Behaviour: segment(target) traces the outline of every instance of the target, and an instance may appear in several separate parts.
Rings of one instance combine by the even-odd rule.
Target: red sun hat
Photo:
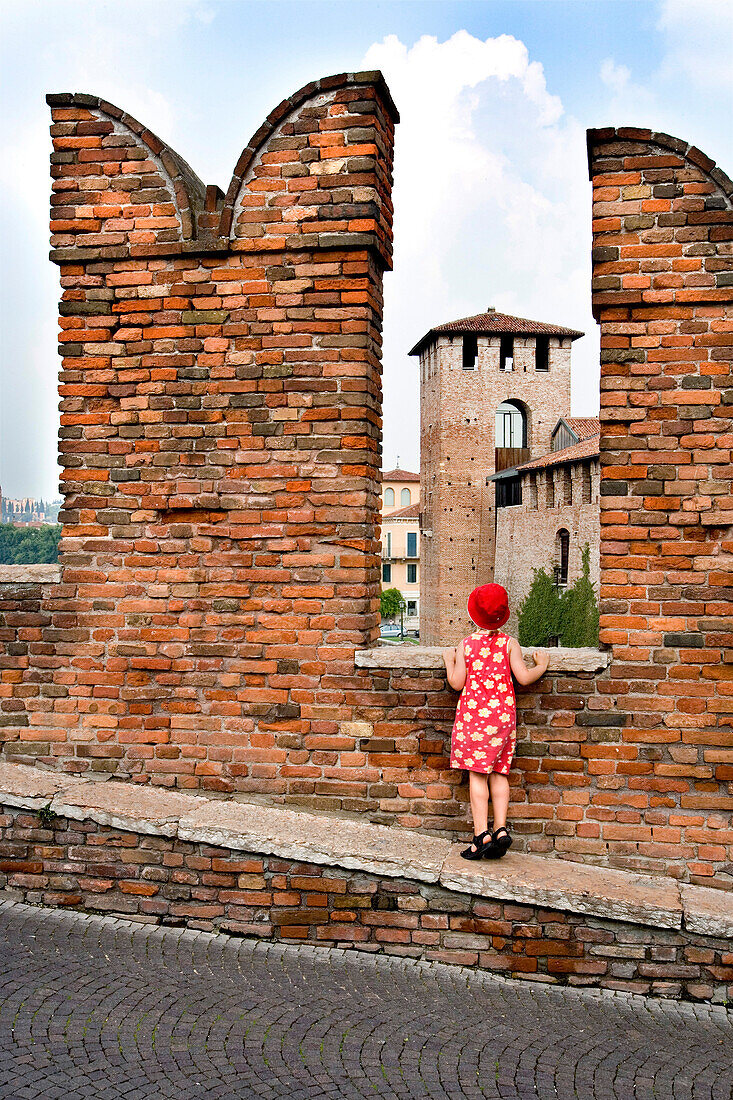
[[[469,616],[476,626],[483,629],[495,629],[506,623],[510,615],[507,592],[503,586],[495,583],[490,583],[478,587],[469,595],[467,607]]]

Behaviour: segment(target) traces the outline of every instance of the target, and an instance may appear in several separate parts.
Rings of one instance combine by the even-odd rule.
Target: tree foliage
[[[402,593],[396,588],[392,587],[382,591],[380,599],[380,611],[382,620],[393,620],[399,615],[403,601]]]
[[[18,527],[11,524],[0,524],[0,564],[27,564],[54,563],[58,561],[58,553],[61,525],[45,525],[38,527]]]
[[[587,542],[582,550],[582,574],[562,595],[558,592],[552,576],[543,568],[535,568],[529,592],[519,608],[519,643],[524,646],[548,646],[556,637],[559,645],[568,647],[597,646],[599,639],[599,611],[594,588],[590,578],[590,548]]]
[[[548,646],[553,638],[560,634],[560,599],[552,576],[543,568],[534,568],[533,579],[528,593],[519,608],[518,633],[520,646]]]
[[[590,548],[587,542],[582,550],[582,574],[563,595],[561,601],[561,613],[560,632],[561,644],[572,647],[585,646],[597,646],[599,641],[599,610],[593,585],[590,579]]]

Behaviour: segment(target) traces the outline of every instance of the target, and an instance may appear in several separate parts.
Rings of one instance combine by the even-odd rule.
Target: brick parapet
[[[51,212],[52,260],[58,264],[237,251],[274,252],[326,248],[374,250],[384,267],[391,267],[392,243],[391,175],[394,128],[400,118],[380,72],[366,72],[328,77],[309,83],[277,106],[247,144],[238,161],[225,196],[217,186],[206,186],[179,154],[129,114],[97,96],[78,93],[55,93],[45,97],[52,110],[54,150],[50,159],[55,183]]]
[[[296,246],[279,249],[263,223],[261,251],[182,249],[182,203],[157,169],[154,150],[129,126],[125,146],[107,144],[88,103],[54,106],[56,195],[75,192],[82,164],[152,192],[114,227],[117,211],[100,211],[100,226],[55,226],[61,236],[100,234],[61,262],[62,446],[65,496],[61,582],[0,585],[0,719],[7,755],[66,772],[131,779],[135,785],[197,789],[348,812],[453,836],[467,832],[467,787],[446,762],[456,698],[439,666],[390,668],[355,666],[354,654],[376,641],[379,589],[380,358],[383,252],[355,235],[347,245],[320,238],[309,252],[302,221]],[[733,857],[730,590],[730,319],[721,267],[730,213],[712,170],[653,148],[641,170],[670,192],[654,196],[653,227],[626,227],[626,195],[617,132],[598,145],[605,175],[593,177],[598,203],[620,203],[617,215],[596,209],[603,248],[634,248],[655,279],[670,264],[675,300],[601,303],[601,636],[612,657],[604,670],[554,670],[518,696],[520,735],[511,809],[518,849],[692,881],[724,883]],[[345,81],[341,106],[382,102],[381,85]],[[312,123],[344,118],[332,88],[318,88]],[[137,256],[88,254],[136,233]],[[202,197],[211,232],[223,196],[207,188]],[[649,229],[664,236],[665,257],[651,237],[631,239]],[[187,180],[182,165],[170,161],[169,177]],[[377,192],[387,178],[380,167],[371,183]],[[708,293],[712,272],[717,300],[693,298]],[[95,163],[99,149],[119,151]]]
[[[726,174],[699,149],[676,137],[635,127],[588,129],[587,138],[589,172],[594,186],[593,307],[597,321],[605,307],[648,305],[686,306],[698,302],[730,304],[733,279],[730,254],[733,184]]]
[[[391,167],[396,112],[380,74],[360,73],[318,80],[282,102],[251,141],[237,166],[228,197],[201,182],[176,153],[125,112],[93,95],[52,95],[52,258],[60,264],[62,524],[61,583],[48,593],[35,586],[5,587],[1,719],[8,754],[80,772],[113,773],[141,782],[234,791],[240,782],[276,796],[311,765],[319,741],[352,713],[322,680],[329,671],[353,667],[353,652],[378,636],[382,274],[391,262]]]
[[[698,815],[701,832],[717,818],[728,827],[733,806],[733,731],[730,567],[733,560],[732,434],[733,274],[730,251],[733,229],[730,180],[700,151],[673,137],[630,128],[588,131],[589,163],[594,195],[593,279],[594,311],[601,329],[601,641],[613,647],[612,681],[628,713],[627,743],[647,741],[646,758],[657,757],[646,820],[660,814],[668,828],[679,827],[680,812]],[[683,856],[691,875],[700,872],[699,860]]]
[[[729,936],[733,913],[722,892],[664,884],[640,876],[584,869],[576,887],[572,866],[508,855],[501,867],[469,866],[448,849],[420,857],[425,838],[417,834],[403,868],[398,864],[409,834],[392,844],[376,836],[370,843],[363,827],[351,861],[340,851],[315,859],[302,857],[310,839],[305,814],[302,825],[267,821],[260,837],[256,832],[257,812],[249,812],[250,832],[244,837],[224,803],[192,796],[164,794],[146,808],[130,787],[42,777],[36,772],[14,779],[5,765],[0,813],[0,885],[9,895],[33,903],[127,916],[132,919],[290,942],[306,941],[471,966],[547,983],[570,983],[699,1000],[725,1001],[732,993],[733,967]],[[314,828],[327,847],[328,837],[349,838],[349,822],[335,830],[326,816]]]
[[[34,700],[42,699],[47,706],[57,693],[54,684],[54,669],[62,663],[55,653],[53,627],[54,614],[63,613],[76,594],[73,586],[60,585],[61,567],[55,564],[0,565],[0,748],[4,755],[25,737]]]

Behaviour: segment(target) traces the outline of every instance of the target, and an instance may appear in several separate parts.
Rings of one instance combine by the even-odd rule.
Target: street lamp
[[[401,597],[399,605],[400,617],[400,640],[404,640],[404,613],[406,609],[406,603],[403,597]]]

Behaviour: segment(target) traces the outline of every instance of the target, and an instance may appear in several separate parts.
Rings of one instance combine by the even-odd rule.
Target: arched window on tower
[[[384,490],[384,506],[388,508],[394,507],[395,501],[395,496],[394,489],[390,487]]]
[[[526,447],[527,434],[526,425],[526,417],[522,408],[512,401],[507,401],[500,404],[496,413],[496,446],[513,448]]]
[[[524,406],[519,401],[509,400],[501,403],[496,410],[495,419],[495,471],[499,472],[521,464],[530,458],[528,443],[527,418]]]
[[[401,490],[401,507],[409,506],[411,503],[411,493],[409,488],[406,487]]]

